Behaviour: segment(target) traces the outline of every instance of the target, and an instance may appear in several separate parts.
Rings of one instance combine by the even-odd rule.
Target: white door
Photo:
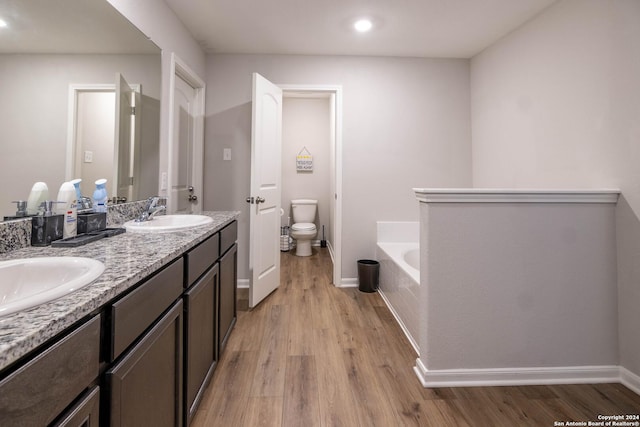
[[[161,191],[165,191],[169,182],[169,189],[167,210],[172,213],[176,212],[185,213],[196,213],[202,210],[201,206],[203,181],[204,126],[205,108],[205,84],[190,67],[176,55],[172,52],[171,59],[170,94],[169,145],[169,168],[166,181],[163,172],[160,187]]]
[[[135,174],[134,168],[135,160],[135,151],[139,141],[135,140],[136,135],[135,92],[120,73],[116,73],[115,122],[114,164],[117,165],[114,169],[114,187],[113,195],[120,197],[124,197],[129,201],[133,200],[136,195],[134,189],[134,183],[139,178]]]
[[[193,155],[195,128],[194,108],[195,106],[196,90],[180,76],[176,75],[174,88],[173,121],[172,168],[171,199],[173,212],[190,213],[194,211],[194,206],[197,202],[197,198],[194,194],[192,165],[194,160]]]
[[[251,148],[251,193],[247,200],[250,205],[250,257],[249,261],[250,278],[249,306],[254,307],[278,287],[280,280],[280,263],[279,236],[281,197],[282,90],[255,72],[253,78],[252,129]]]

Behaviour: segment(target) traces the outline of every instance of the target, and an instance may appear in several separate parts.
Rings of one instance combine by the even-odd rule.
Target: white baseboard
[[[311,240],[311,246],[316,247],[320,247],[321,245],[321,240],[319,239],[315,239]],[[291,247],[294,248],[295,248],[296,244],[296,242],[294,238],[293,241],[291,243]]]
[[[335,267],[335,258],[334,249],[330,241],[327,241],[327,246],[332,262],[332,263]]]
[[[620,367],[616,365],[565,367],[529,368],[465,369],[428,370],[418,358],[414,370],[424,388],[453,387],[537,385],[568,384],[606,383],[620,383]]]
[[[321,245],[321,240],[317,239],[313,239],[315,240],[311,240],[311,246],[316,247],[320,247]],[[296,247],[296,243],[295,238],[291,243],[291,249],[293,249]]]
[[[249,279],[238,279],[237,282],[237,288],[249,288],[250,283]]]
[[[636,394],[640,395],[640,376],[635,374],[623,367],[620,367],[620,382],[628,388],[635,392]]]
[[[383,291],[379,289],[378,292],[379,294],[394,317],[407,338],[417,354],[419,355],[420,353],[418,344],[415,340],[411,335],[403,322],[387,298]]]
[[[356,278],[341,278],[340,284],[336,286],[339,287],[358,287],[358,279]]]

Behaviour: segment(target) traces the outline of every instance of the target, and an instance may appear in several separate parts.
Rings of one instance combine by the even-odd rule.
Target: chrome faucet
[[[142,222],[151,220],[157,213],[166,211],[166,198],[155,196],[157,197],[150,197],[147,202],[143,211],[138,218],[135,219],[136,222]]]

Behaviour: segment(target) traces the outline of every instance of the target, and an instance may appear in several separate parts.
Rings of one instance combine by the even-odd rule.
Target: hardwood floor
[[[326,249],[315,248],[312,257],[297,257],[290,253],[282,253],[281,286],[253,311],[239,311],[238,321],[194,420],[191,426],[385,426],[554,426],[554,422],[579,421],[598,421],[598,415],[640,414],[640,397],[620,384],[453,388],[423,389],[412,370],[417,356],[378,294],[361,293],[356,288],[340,289],[331,284],[331,261]],[[241,300],[238,307],[246,307],[246,301]]]

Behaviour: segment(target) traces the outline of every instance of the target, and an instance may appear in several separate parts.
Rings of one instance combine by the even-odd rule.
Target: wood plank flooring
[[[640,396],[618,384],[423,389],[412,370],[417,356],[378,294],[361,293],[356,289],[339,289],[331,284],[331,260],[326,249],[315,248],[312,257],[297,257],[290,253],[282,253],[281,286],[255,309],[246,312],[246,297],[240,300],[238,321],[191,426],[361,426],[365,427],[378,426],[554,426],[554,422],[579,421],[598,421],[597,415],[640,414]]]

